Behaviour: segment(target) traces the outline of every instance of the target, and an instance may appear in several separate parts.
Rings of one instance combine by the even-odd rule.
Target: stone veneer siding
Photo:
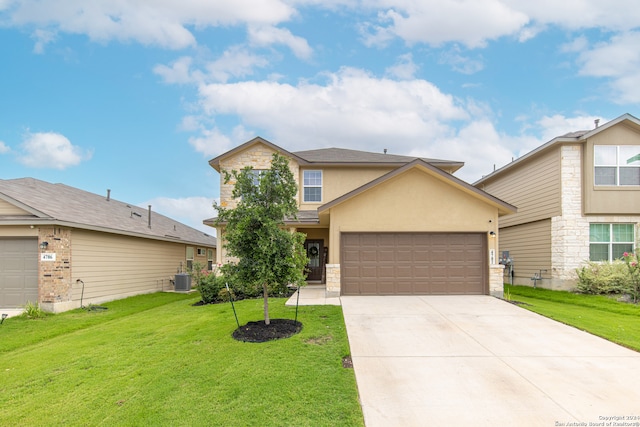
[[[340,264],[326,264],[326,296],[329,297],[339,296],[341,291]]]
[[[39,228],[39,245],[45,241],[49,244],[45,250],[39,249],[40,253],[51,253],[56,255],[55,261],[45,261],[39,260],[39,302],[44,310],[49,311],[57,311],[54,306],[57,304],[71,302],[72,298],[71,267],[71,230],[59,227]]]
[[[575,271],[584,261],[589,259],[589,222],[582,214],[582,146],[576,145],[566,145],[561,147],[561,184],[562,216],[551,218],[551,230],[552,236],[551,259],[552,271],[546,273],[550,280],[541,282],[542,286],[554,289],[568,289],[574,287],[577,277]]]
[[[504,292],[504,283],[503,279],[504,271],[505,266],[500,264],[490,265],[489,274],[489,287],[490,295],[500,298],[503,298]]]
[[[260,144],[258,144],[245,150],[230,158],[220,161],[220,170],[230,172],[233,170],[239,171],[247,166],[251,166],[255,169],[269,169],[271,165],[272,156],[275,151],[268,147]],[[225,180],[224,173],[221,173],[220,180],[220,206],[231,208],[235,207],[236,203],[232,196],[235,183],[233,179],[226,183],[223,181]],[[297,183],[299,183],[299,165],[291,159],[290,164],[290,168]]]
[[[220,206],[227,208],[234,208],[237,202],[232,195],[235,183],[233,179],[225,183],[224,171],[230,172],[233,170],[239,171],[247,166],[251,166],[255,169],[270,169],[272,157],[275,151],[269,147],[261,144],[257,144],[237,154],[220,162]],[[217,261],[221,263],[228,263],[234,261],[235,258],[227,256],[224,246],[224,233],[219,226],[218,231]],[[295,180],[299,186],[299,166],[296,161],[290,160],[289,165]]]
[[[551,252],[552,271],[547,273],[549,279],[541,280],[540,287],[569,290],[575,288],[577,281],[576,269],[584,266],[589,259],[589,245],[590,223],[636,223],[636,249],[639,245],[640,223],[640,216],[595,216],[583,217],[582,212],[582,147],[577,145],[564,145],[561,152],[562,163],[561,170],[562,200],[562,216],[551,218],[552,247]]]

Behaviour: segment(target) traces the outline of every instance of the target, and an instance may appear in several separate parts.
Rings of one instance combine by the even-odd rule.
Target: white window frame
[[[208,271],[213,271],[213,261],[214,263],[213,256],[213,249],[207,249],[207,267]]]
[[[204,248],[198,247],[197,250],[197,256],[205,256],[206,254],[206,249]]]
[[[190,272],[193,267],[194,257],[194,247],[188,246],[186,248],[186,256],[185,254],[186,260],[186,265],[188,272],[189,270]]]
[[[640,186],[640,179],[638,182],[628,183],[621,182],[621,171],[633,169],[638,176],[640,176],[640,158],[637,158],[640,154],[640,145],[594,145],[594,185],[599,186],[616,186],[621,187]],[[609,149],[615,149],[615,161],[602,161],[598,163],[598,148]],[[613,183],[606,183],[598,182],[598,169],[607,169],[614,170]],[[620,151],[628,151],[626,154]],[[636,158],[637,160],[632,160]]]
[[[635,224],[631,223],[590,223],[589,238],[589,252],[590,254],[589,259],[596,262],[601,261],[607,261],[611,262],[619,258],[613,258],[615,244],[616,245],[630,245],[630,249],[625,252],[635,252],[636,230]],[[631,226],[632,232],[631,240],[625,241],[615,241],[614,225],[622,225]],[[592,225],[608,226],[609,230],[608,231],[609,237],[608,241],[592,241]],[[604,260],[600,259],[592,259],[592,245],[598,245],[602,246],[607,245],[607,251],[608,259]]]
[[[322,201],[323,174],[323,170],[303,170],[303,202],[308,203],[321,203]],[[319,187],[320,191],[320,195],[319,200],[310,200],[307,194],[306,189],[314,189]],[[311,183],[312,177],[307,177],[307,174],[315,173],[319,174],[319,185],[315,177]]]

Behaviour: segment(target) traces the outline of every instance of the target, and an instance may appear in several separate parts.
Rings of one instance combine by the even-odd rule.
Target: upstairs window
[[[322,170],[305,170],[303,173],[303,202],[322,202]]]
[[[590,261],[612,261],[621,258],[626,251],[630,253],[634,252],[634,247],[635,237],[633,224],[612,224],[592,223],[590,226]]]
[[[252,176],[252,179],[253,185],[257,187],[259,184],[260,179],[262,175],[267,171],[263,169],[253,169],[249,171]]]
[[[640,145],[625,145],[621,146],[597,145],[594,148],[594,167],[595,185],[600,186],[640,186]]]

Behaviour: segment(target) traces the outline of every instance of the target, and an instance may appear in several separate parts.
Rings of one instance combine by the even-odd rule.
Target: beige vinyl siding
[[[500,218],[500,228],[541,220],[561,215],[561,166],[560,151],[557,147],[522,165],[479,187],[499,199],[518,207],[518,213],[504,216]]]
[[[634,215],[640,212],[640,188],[636,186],[594,186],[594,145],[640,145],[640,133],[631,127],[623,125],[619,125],[610,128],[588,139],[585,148],[583,170],[584,168],[584,209],[586,215]]]
[[[513,260],[514,276],[514,284],[525,285],[533,285],[532,276],[542,270],[547,270],[547,274],[543,273],[543,277],[551,278],[551,220],[549,219],[500,229],[499,255],[504,251],[509,251],[509,256]],[[511,278],[505,277],[505,282],[509,282]],[[505,269],[505,275],[508,275],[508,269]]]
[[[27,215],[32,215],[22,209],[21,209],[14,205],[3,200],[0,200],[0,216],[4,216]]]
[[[172,289],[169,280],[173,278],[181,266],[186,267],[185,259],[186,253],[184,244],[167,242],[75,229],[71,233],[72,249],[72,272],[73,300],[80,301],[81,285],[76,283],[77,278],[85,282],[84,303],[97,302],[116,299],[132,295]]]

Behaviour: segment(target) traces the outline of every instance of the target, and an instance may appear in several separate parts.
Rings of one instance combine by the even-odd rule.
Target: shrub
[[[632,298],[633,302],[637,304],[640,296],[640,272],[639,255],[625,252],[623,255],[624,262],[628,268],[629,278],[630,276],[628,291]]]
[[[24,310],[23,315],[30,319],[34,319],[41,318],[45,316],[45,314],[37,302],[35,303],[28,301],[24,307]]]
[[[626,264],[621,261],[615,261],[613,262],[588,262],[586,266],[577,269],[578,281],[576,288],[579,293],[594,294],[620,294],[629,292],[630,279]]]
[[[197,288],[200,293],[201,297],[203,303],[210,304],[219,301],[220,296],[219,296],[222,289],[225,289],[225,279],[223,275],[218,275],[215,273],[208,273],[210,274],[203,275],[198,284]]]

